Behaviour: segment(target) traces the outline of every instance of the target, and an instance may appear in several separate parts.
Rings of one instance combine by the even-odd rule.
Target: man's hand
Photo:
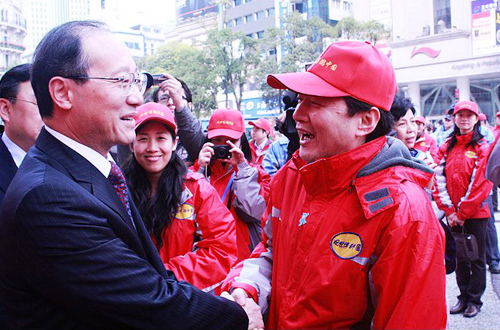
[[[236,288],[231,294],[232,298],[239,304],[243,307],[248,316],[249,320],[249,325],[248,330],[260,329],[264,329],[264,325],[262,317],[262,313],[260,308],[251,297],[250,299],[247,294],[244,290],[240,288]]]
[[[171,75],[167,73],[162,74],[167,79],[160,83],[159,87],[163,92],[167,92],[172,99],[175,106],[177,112],[181,112],[182,108],[188,106],[187,101],[185,97],[185,93],[180,82]]]

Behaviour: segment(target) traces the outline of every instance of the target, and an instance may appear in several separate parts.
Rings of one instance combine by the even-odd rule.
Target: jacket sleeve
[[[459,219],[464,220],[472,218],[486,200],[492,189],[492,183],[485,178],[485,173],[486,169],[489,145],[484,142],[477,147],[477,157],[475,161],[474,167],[466,194],[461,200],[458,205],[458,210],[457,215]]]
[[[236,288],[241,288],[246,291],[248,295],[258,303],[263,313],[267,312],[271,295],[271,285],[273,262],[272,231],[273,221],[273,215],[268,208],[266,214],[270,214],[264,222],[262,237],[262,241],[255,248],[249,258],[240,262],[233,268],[224,281],[222,289],[226,291],[230,291]]]
[[[438,155],[436,161],[438,165],[435,169],[435,186],[433,194],[434,199],[437,205],[440,210],[444,211],[446,216],[456,212],[456,210],[452,202],[447,189],[447,179],[445,174],[446,158],[446,151],[447,143],[445,143],[438,149]]]
[[[173,271],[178,278],[185,280],[206,292],[211,291],[220,285],[237,259],[236,230],[234,218],[225,205],[223,205],[219,196],[214,188],[207,182],[203,179],[195,181],[198,183],[195,205],[196,211],[197,234],[203,238],[200,241],[196,242],[192,252],[179,256],[170,259],[166,266]]]
[[[260,166],[252,166],[245,161],[242,163],[237,165],[237,169],[233,185],[234,197],[233,205],[241,219],[247,222],[260,222],[261,219],[266,208],[266,200],[269,194],[270,175],[260,168]]]
[[[201,123],[194,115],[188,107],[184,107],[180,112],[175,111],[175,119],[177,124],[179,140],[186,150],[188,152],[189,160],[193,162],[197,159],[200,151],[203,145],[207,141],[207,137],[203,131]]]
[[[124,229],[121,218],[99,200],[93,198],[82,189],[77,189],[56,182],[45,184],[31,190],[22,200],[17,209],[14,221],[9,221],[13,227],[10,232],[16,233],[19,258],[14,259],[18,269],[29,266],[29,273],[34,275],[26,278],[35,291],[78,319],[96,327],[114,328],[120,324],[133,328],[163,329],[167,327],[172,328],[198,329],[247,327],[245,312],[225,299],[204,293],[185,282],[178,282],[172,277],[163,277],[142,254],[129,247],[134,244],[139,244],[137,234],[126,234],[131,228]]]
[[[265,155],[263,160],[262,165],[265,171],[272,176],[275,174],[280,167],[278,158],[279,156],[278,152],[279,152],[278,148],[279,148],[278,142],[273,142],[270,147],[268,151]]]
[[[444,233],[437,220],[431,205],[422,192],[405,195],[393,219],[394,226],[390,225],[382,234],[375,251],[377,258],[370,271],[370,276],[372,285],[371,296],[375,303],[375,311],[373,322],[373,329],[445,329],[447,320],[446,293],[446,281],[444,257],[445,245]]]

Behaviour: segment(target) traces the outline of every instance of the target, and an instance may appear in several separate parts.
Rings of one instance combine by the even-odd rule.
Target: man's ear
[[[52,78],[49,82],[49,91],[53,101],[55,105],[62,109],[68,110],[72,108],[72,104],[73,94],[71,89],[71,85],[70,85],[73,81],[67,78],[57,76]]]
[[[360,119],[359,124],[357,130],[356,136],[361,137],[365,137],[374,131],[381,117],[379,108],[373,107],[368,110],[368,111],[360,113]]]
[[[3,98],[0,98],[0,115],[3,121],[5,122],[9,122],[10,120],[10,115],[12,110],[12,106],[11,102],[7,99]]]

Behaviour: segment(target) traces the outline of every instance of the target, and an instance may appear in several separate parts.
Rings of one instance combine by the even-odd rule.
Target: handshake
[[[253,299],[248,297],[247,293],[241,288],[237,288],[230,294],[226,291],[222,292],[220,296],[235,302],[239,304],[245,311],[249,319],[249,323],[248,330],[259,330],[264,329],[264,325],[261,310],[259,306]]]

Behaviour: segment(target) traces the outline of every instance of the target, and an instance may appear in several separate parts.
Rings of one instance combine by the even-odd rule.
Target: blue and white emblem
[[[299,227],[306,224],[307,223],[306,220],[309,215],[309,213],[303,213],[301,218],[299,222]]]

